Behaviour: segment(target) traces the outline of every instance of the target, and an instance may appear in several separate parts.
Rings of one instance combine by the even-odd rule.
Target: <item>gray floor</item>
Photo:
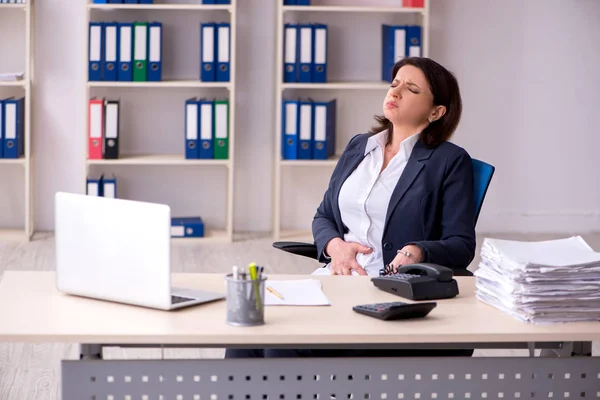
[[[308,274],[320,265],[313,260],[288,254],[272,248],[270,238],[247,235],[242,235],[232,244],[208,244],[195,245],[176,243],[173,247],[173,272],[212,272],[227,273],[233,264],[243,265],[253,261],[265,266],[267,273],[293,273]],[[37,399],[59,399],[59,363],[61,359],[74,358],[76,350],[74,346],[59,343],[34,345],[19,343],[0,344],[0,399],[16,399],[20,400]],[[36,236],[32,242],[26,244],[0,243],[0,274],[7,270],[54,270],[54,241],[51,235],[42,234]],[[174,350],[166,349],[163,354],[159,349],[124,350],[116,348],[106,350],[105,358],[152,358],[156,357],[175,358],[222,357],[223,351],[219,349],[206,349],[202,350],[190,349]],[[568,236],[561,235],[488,234],[484,236],[520,240],[544,240]],[[528,353],[521,351],[499,350],[476,351],[476,356],[494,355],[501,356]],[[600,251],[600,233],[581,235],[596,251]],[[484,234],[478,238],[478,254]],[[594,356],[598,353],[598,343],[594,344]],[[477,256],[474,266],[479,261]]]

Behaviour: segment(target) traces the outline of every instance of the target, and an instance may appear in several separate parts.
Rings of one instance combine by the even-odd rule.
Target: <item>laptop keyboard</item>
[[[190,298],[178,296],[172,295],[171,298],[171,302],[172,304],[176,304],[187,301],[194,300],[193,298]]]

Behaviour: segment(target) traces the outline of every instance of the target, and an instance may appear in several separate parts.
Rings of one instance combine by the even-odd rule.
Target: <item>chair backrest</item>
[[[476,225],[481,209],[485,197],[492,178],[495,171],[495,167],[482,161],[476,159],[472,159],[474,178],[474,191],[475,213],[474,225]]]

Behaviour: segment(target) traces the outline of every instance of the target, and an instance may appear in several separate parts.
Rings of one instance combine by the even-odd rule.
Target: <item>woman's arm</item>
[[[466,269],[474,258],[476,245],[474,221],[475,209],[474,205],[472,160],[468,153],[463,151],[446,165],[445,178],[442,188],[441,205],[441,240],[429,241],[409,242],[404,245],[414,244],[422,250],[423,262],[434,263],[457,269]]]
[[[343,235],[339,232],[335,222],[333,207],[333,195],[335,191],[333,178],[341,174],[343,166],[348,150],[359,135],[355,135],[348,143],[336,165],[329,182],[328,188],[324,194],[323,199],[316,211],[312,224],[312,229],[314,240],[318,253],[318,260],[321,262],[329,262],[329,257],[323,253],[327,245],[332,239],[337,238],[343,239]]]

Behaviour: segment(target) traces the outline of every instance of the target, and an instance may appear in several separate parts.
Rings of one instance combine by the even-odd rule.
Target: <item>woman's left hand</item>
[[[396,272],[396,269],[404,265],[419,263],[423,261],[423,255],[421,250],[418,246],[414,245],[408,245],[401,249],[393,260],[391,264],[393,267],[393,271]],[[402,253],[406,252],[411,255],[409,257]]]

